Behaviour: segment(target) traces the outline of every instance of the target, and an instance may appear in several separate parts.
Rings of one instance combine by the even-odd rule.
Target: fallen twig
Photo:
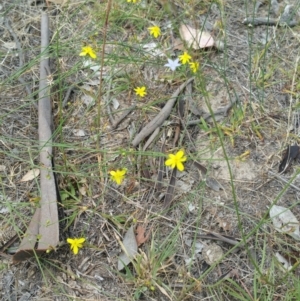
[[[19,40],[17,36],[11,26],[8,18],[6,18],[5,23],[5,25],[8,30],[12,36],[16,44],[17,50],[18,48],[19,62],[19,70],[21,70],[23,68],[24,64],[24,56],[20,41]],[[18,77],[18,81],[23,85],[24,85],[27,92],[28,96],[30,96],[32,92],[30,87],[25,81],[22,77],[21,75],[19,76]],[[33,103],[37,109],[37,105],[34,101]]]
[[[209,113],[204,114],[202,117],[205,121],[212,117],[212,116],[219,115],[223,114],[225,117],[228,113],[228,112],[237,101],[237,99],[235,99],[229,104],[223,108],[216,110],[217,111],[213,113],[213,115]],[[196,125],[202,122],[202,119],[198,119],[196,120],[191,120],[186,123],[187,126]]]
[[[272,18],[262,17],[252,18],[254,17],[248,17],[243,20],[243,24],[251,26],[259,26],[263,25],[274,26],[278,25],[279,26],[287,26],[292,27],[297,25],[300,23],[297,21],[291,21]]]
[[[234,246],[241,243],[241,241],[234,238],[219,234],[219,233],[214,232],[210,232],[206,234],[200,234],[196,236],[199,238],[204,239],[217,240],[222,241]],[[243,245],[244,244],[239,245],[242,247]]]
[[[159,133],[160,129],[160,127],[156,128],[152,134],[148,139],[143,147],[143,151],[146,151],[148,147],[153,141]]]
[[[136,105],[134,105],[124,110],[123,114],[116,120],[113,122],[112,126],[114,129],[117,128],[117,127],[123,120],[124,119],[136,108]]]
[[[140,133],[136,136],[132,142],[132,145],[135,147],[146,137],[152,133],[156,128],[160,127],[170,114],[175,103],[177,99],[177,98],[181,92],[188,84],[194,80],[194,77],[188,80],[184,83],[174,92],[172,96],[161,110],[157,116],[142,129]]]
[[[114,118],[113,118],[111,110],[109,101],[110,99],[110,95],[112,84],[112,77],[109,81],[109,82],[105,98],[106,105],[108,117],[109,117],[109,122],[111,123],[112,127],[115,122]]]
[[[164,203],[164,207],[165,209],[169,208],[171,203],[172,203],[174,194],[175,187],[176,181],[176,174],[177,170],[175,167],[172,171],[170,180],[165,197]]]
[[[74,88],[75,84],[74,84],[70,86],[67,91],[63,101],[62,104],[62,108],[63,108],[67,105],[70,95]]]
[[[295,185],[291,183],[287,180],[285,179],[281,176],[277,174],[272,172],[272,171],[267,172],[274,177],[275,177],[283,182],[287,184],[291,187],[297,190],[298,191],[300,191],[300,188]]]

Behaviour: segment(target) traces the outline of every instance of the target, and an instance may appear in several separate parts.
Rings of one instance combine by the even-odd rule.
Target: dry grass
[[[295,28],[277,27],[246,27],[239,21],[253,13],[254,5],[238,1],[220,2],[175,1],[176,5],[166,5],[164,1],[143,1],[136,4],[113,0],[105,28],[106,3],[91,1],[71,2],[64,7],[51,4],[48,9],[51,21],[51,95],[55,125],[55,165],[65,216],[62,222],[68,229],[62,229],[61,245],[52,253],[12,266],[9,256],[16,249],[18,242],[7,251],[0,264],[0,291],[4,300],[140,300],[298,300],[300,295],[298,259],[300,244],[288,236],[275,232],[267,210],[273,204],[289,207],[299,219],[298,191],[278,179],[268,176],[268,171],[277,172],[283,148],[299,141],[297,126],[291,132],[292,115],[298,107],[298,58],[299,40]],[[40,13],[45,4],[21,1],[4,1],[2,9],[0,52],[1,59],[0,168],[1,181],[0,200],[0,243],[4,244],[16,233],[21,236],[37,205],[33,201],[39,194],[39,180],[24,183],[19,181],[28,170],[38,167],[37,112],[36,107],[39,73]],[[178,144],[173,145],[176,128],[179,123],[177,108],[173,110],[168,123],[162,127],[159,135],[146,151],[131,146],[132,136],[156,115],[175,90],[193,74],[184,66],[172,73],[165,68],[166,59],[147,52],[143,45],[156,41],[167,57],[180,55],[180,51],[170,49],[178,33],[178,25],[183,21],[194,26],[202,24],[225,44],[224,50],[188,51],[202,64],[191,89],[180,96],[187,102],[190,96],[199,109],[211,113],[233,101],[238,101],[225,117],[216,116],[196,126],[181,128]],[[164,152],[173,152],[184,147],[189,158],[184,172],[179,174],[172,204],[166,210],[159,194],[164,193],[171,173],[164,174],[164,184],[158,192],[153,188]],[[152,236],[141,248],[136,261],[123,271],[117,272],[118,255],[121,250],[115,235],[122,238],[131,224],[144,223]],[[84,44],[90,44],[98,53],[97,64],[103,63],[101,84],[98,74],[83,65],[84,58],[78,55]],[[220,245],[224,255],[218,262],[208,265],[198,246]],[[67,237],[85,237],[87,243],[77,256],[72,255],[65,241]],[[224,189],[214,192],[192,161],[201,162],[208,170],[208,176],[217,180]],[[109,180],[109,171],[127,167],[127,177],[120,187]],[[216,232],[241,242],[237,245],[201,237],[209,232]],[[133,104],[137,106],[115,130],[110,126],[109,113],[116,120]],[[277,251],[294,266],[288,273],[274,256]],[[146,29],[154,24],[161,26],[162,36],[155,40]],[[298,181],[298,169],[295,163],[283,179]],[[139,100],[132,90],[138,86],[146,86],[148,95]],[[6,48],[16,41],[6,23],[7,19],[23,50]],[[272,9],[265,4],[258,9],[258,15],[268,15]],[[198,118],[188,111],[186,121]],[[150,177],[146,177],[142,169],[147,169]],[[165,151],[161,151],[166,137]],[[112,104],[119,102],[117,110]]]

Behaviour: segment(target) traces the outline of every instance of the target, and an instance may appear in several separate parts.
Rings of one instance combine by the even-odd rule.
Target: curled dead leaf
[[[291,236],[295,239],[299,241],[300,239],[300,232],[299,227],[300,223],[299,222],[293,213],[288,209],[284,207],[276,205],[273,205],[269,213],[274,226],[277,231],[283,233],[287,234]]]
[[[121,270],[130,263],[132,259],[136,256],[138,249],[138,247],[134,230],[133,226],[131,226],[127,231],[125,235],[122,243],[120,242],[123,251],[122,252],[119,257],[118,262],[118,270]]]
[[[215,42],[213,38],[209,32],[204,31],[201,29],[196,29],[188,25],[182,24],[180,25],[179,32],[181,37],[186,43],[188,47],[192,47],[193,49],[197,49],[211,47],[215,45]]]
[[[20,181],[21,182],[26,182],[32,180],[37,177],[38,177],[40,173],[40,169],[36,168],[31,170],[30,170],[24,175]]]
[[[136,229],[136,237],[137,245],[139,246],[146,242],[149,239],[150,235],[150,230],[147,235],[145,235],[145,231],[146,231],[145,227],[141,225],[138,225]]]

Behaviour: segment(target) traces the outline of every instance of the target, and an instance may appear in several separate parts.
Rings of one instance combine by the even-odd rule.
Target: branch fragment
[[[163,108],[154,119],[145,126],[141,131],[134,139],[131,144],[135,147],[146,137],[151,134],[154,130],[162,125],[164,121],[168,118],[177,99],[177,98],[182,91],[188,84],[194,80],[194,77],[188,80],[184,83],[175,91],[171,97],[167,102]]]

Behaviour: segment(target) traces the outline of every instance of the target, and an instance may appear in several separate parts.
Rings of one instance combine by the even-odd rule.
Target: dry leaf
[[[137,246],[139,246],[146,242],[149,239],[150,235],[150,230],[146,236],[145,234],[145,230],[146,230],[143,226],[139,225],[138,225],[136,229],[136,238]]]
[[[30,170],[22,177],[23,178],[19,181],[22,182],[26,182],[32,180],[38,176],[39,176],[40,172],[40,169],[36,169],[38,168]]]
[[[47,2],[51,2],[55,4],[62,5],[66,4],[68,0],[46,0]]]
[[[215,179],[211,177],[207,177],[205,183],[206,181],[206,185],[210,188],[215,191],[224,190],[224,189],[220,183]]]
[[[133,226],[131,226],[126,233],[124,237],[123,243],[121,245],[123,251],[122,252],[119,257],[118,262],[118,270],[121,270],[130,263],[137,253],[138,247],[135,234],[134,231]]]
[[[74,129],[73,132],[75,136],[80,137],[84,137],[85,135],[85,131],[81,129]]]
[[[290,270],[292,269],[292,265],[280,254],[277,252],[275,255],[275,256],[280,263],[282,264],[284,269],[289,271]]]
[[[118,100],[114,98],[113,97],[112,102],[113,106],[116,111],[119,107],[120,105],[120,104]]]
[[[142,47],[144,48],[146,53],[151,54],[153,56],[163,56],[165,55],[163,51],[160,48],[159,50],[159,45],[157,43],[153,42],[146,44]]]
[[[202,251],[203,257],[207,264],[211,265],[217,262],[223,257],[223,253],[222,249],[219,245],[215,244],[210,244],[212,245],[206,246],[204,247]]]
[[[192,47],[194,49],[198,49],[203,48],[210,47],[214,46],[215,43],[213,38],[210,33],[206,32],[201,29],[196,29],[190,26],[183,24],[179,27],[179,32],[182,39],[186,42],[188,47]]]
[[[284,207],[280,206],[274,205],[270,210],[269,214],[274,226],[277,231],[283,233],[287,234],[291,236],[296,240],[300,240],[299,222],[292,212],[288,209]]]
[[[225,219],[223,219],[219,217],[220,218],[217,218],[216,222],[218,223],[220,228],[221,228],[225,231],[229,231],[233,228],[232,227],[230,220],[229,221]]]
[[[184,46],[182,41],[178,38],[177,38],[173,40],[173,50],[182,50],[180,51],[184,50]]]
[[[10,50],[11,49],[17,49],[16,43],[14,42],[4,42],[3,45],[4,47]]]

